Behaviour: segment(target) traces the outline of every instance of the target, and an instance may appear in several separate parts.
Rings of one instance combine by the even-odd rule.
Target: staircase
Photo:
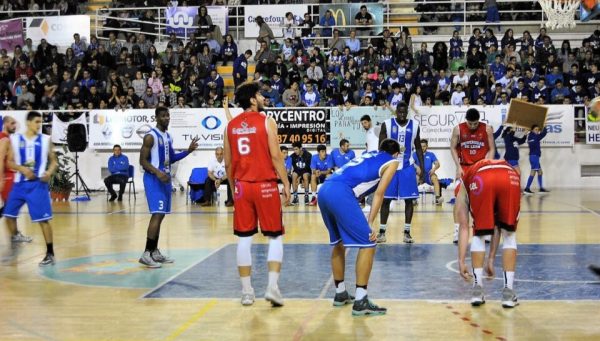
[[[412,0],[391,0],[388,2],[390,13],[390,24],[399,25],[403,25],[417,23],[419,19],[419,15],[414,10],[416,3]],[[409,28],[410,35],[418,35],[418,29],[414,27]],[[397,32],[399,29],[391,29],[392,32]]]
[[[217,66],[217,71],[219,75],[223,78],[224,82],[224,95],[227,95],[231,101],[233,99],[235,90],[234,85],[233,74],[232,76],[233,70],[233,66]],[[253,76],[255,71],[255,64],[250,64],[249,61],[248,70],[248,76],[249,74],[248,80],[253,80]]]
[[[111,7],[113,1],[109,0],[88,0],[87,9],[87,13],[90,17],[90,30],[94,35],[96,31],[96,10],[97,10],[104,7]],[[100,21],[99,24],[101,24]]]

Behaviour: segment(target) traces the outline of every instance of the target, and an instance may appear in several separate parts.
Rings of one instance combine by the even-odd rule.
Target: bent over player
[[[471,251],[473,282],[471,305],[478,306],[485,303],[483,287],[483,272],[485,253],[485,243],[484,236],[494,234],[490,249],[486,269],[489,275],[494,276],[493,262],[501,233],[503,241],[503,253],[504,287],[502,293],[502,307],[511,308],[518,304],[516,295],[513,289],[517,250],[516,237],[516,231],[520,209],[520,176],[510,164],[502,160],[490,160],[484,159],[470,166],[464,175],[456,201],[456,213],[459,225],[459,267],[461,276],[468,280],[469,275],[465,262],[469,233],[468,227],[469,221],[469,211],[473,217],[473,238],[471,244]]]

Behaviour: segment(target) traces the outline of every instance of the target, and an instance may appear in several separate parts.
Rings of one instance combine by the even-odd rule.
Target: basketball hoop
[[[553,30],[560,28],[572,28],[576,26],[575,17],[575,13],[580,6],[581,0],[539,0],[539,2],[543,11],[547,17],[547,21],[542,23],[541,25]]]

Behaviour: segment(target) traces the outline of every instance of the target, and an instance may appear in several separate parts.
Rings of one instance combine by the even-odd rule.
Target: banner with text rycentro
[[[298,23],[302,20],[305,13],[308,13],[308,5],[271,5],[267,6],[261,5],[252,5],[250,6],[244,6],[244,34],[246,38],[255,38],[259,36],[259,28],[255,21],[256,16],[262,16],[264,20],[272,30],[275,37],[283,37],[282,25],[286,12],[291,12]],[[269,11],[265,11],[267,7]]]
[[[180,6],[176,7],[167,7],[165,14],[167,23],[166,30],[167,34],[175,33],[179,37],[189,37],[191,33],[195,33],[197,31],[198,27],[193,26],[194,20],[198,13],[199,7],[189,7]],[[224,6],[207,6],[207,13],[209,14],[214,25],[218,26],[224,35],[228,30],[228,8]]]
[[[26,37],[32,39],[33,46],[37,46],[43,38],[50,44],[57,45],[61,51],[70,46],[74,42],[73,35],[78,32],[82,41],[89,43],[90,33],[90,17],[86,15],[74,15],[70,16],[64,16],[30,17],[26,17]]]
[[[265,108],[264,112],[271,117],[277,122],[279,143],[289,145],[295,142],[300,142],[305,146],[315,146],[321,144],[329,145],[330,141],[330,108]]]
[[[144,137],[156,124],[153,108],[145,110],[129,110],[125,111],[105,110],[94,110],[90,112],[89,133],[89,144],[91,149],[112,149],[114,144],[120,144],[123,149],[133,149],[140,148]],[[199,149],[212,149],[223,145],[223,133],[227,122],[225,114],[223,109],[170,109],[170,122],[168,130],[173,139],[174,149],[187,149],[191,140],[196,136],[199,140]],[[232,113],[237,114],[241,109],[231,109]]]
[[[442,106],[434,106],[432,107],[418,107],[418,114],[414,116],[420,127],[420,137],[429,140],[429,147],[436,148],[447,148],[450,144],[450,139],[453,127],[460,123],[465,121],[466,110],[473,107],[480,111],[481,121],[491,125],[495,130],[502,123],[507,114],[508,106],[476,106],[466,107]],[[366,114],[370,115],[374,126],[380,126],[384,120],[395,116],[395,112],[380,107],[376,110],[372,108],[355,107],[350,109],[340,108],[331,108],[331,147],[337,147],[342,138],[348,139],[354,148],[364,148],[366,142],[365,133],[359,119]],[[546,125],[549,130],[549,134],[541,143],[545,146],[574,146],[574,119],[573,106],[567,105],[550,105]],[[497,139],[497,145],[502,146],[501,139]]]
[[[337,26],[356,25],[355,20],[356,14],[360,12],[360,7],[364,4],[358,3],[354,3],[350,4],[321,4],[319,7],[320,18],[315,23],[319,23],[321,17],[325,15],[326,11],[330,10],[335,21],[335,25]],[[373,17],[373,25],[383,25],[384,21],[383,4],[379,3],[372,3],[367,6],[369,14]],[[381,26],[376,26],[371,29],[375,35],[381,33],[385,29]],[[346,29],[345,35],[348,36],[350,32],[350,29]],[[361,33],[357,30],[357,36],[366,35]],[[344,29],[338,27],[338,30],[344,31]]]

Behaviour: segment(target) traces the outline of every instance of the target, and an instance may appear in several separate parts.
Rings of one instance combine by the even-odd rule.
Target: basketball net
[[[581,1],[579,0],[539,0],[539,2],[543,11],[547,17],[547,21],[542,23],[541,25],[553,30],[560,28],[572,28],[576,26],[575,17],[575,11],[579,8]]]

